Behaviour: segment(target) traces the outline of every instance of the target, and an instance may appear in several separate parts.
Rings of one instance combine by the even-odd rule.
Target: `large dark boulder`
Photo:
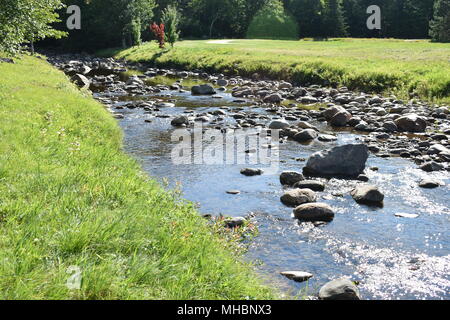
[[[178,116],[171,121],[171,125],[176,127],[187,126],[189,125],[189,120],[187,116]]]
[[[191,90],[192,94],[197,95],[211,95],[216,94],[216,92],[212,86],[208,84],[204,84],[202,85],[197,85],[192,87]]]
[[[308,176],[339,177],[355,178],[363,172],[369,155],[367,146],[363,144],[350,144],[348,145],[339,146],[332,149],[314,153],[308,160],[306,165],[303,169],[303,173]]]
[[[333,210],[329,205],[322,203],[306,203],[299,206],[294,209],[294,214],[295,218],[301,221],[311,221],[313,222],[318,221],[331,222],[334,218],[334,214]]]
[[[281,173],[280,177],[280,181],[282,185],[286,185],[291,186],[302,180],[304,180],[304,176],[301,173],[293,171],[285,171]]]
[[[427,126],[425,119],[415,114],[407,114],[407,115],[400,117],[395,120],[395,123],[398,128],[399,131],[410,132],[414,133],[415,132],[423,132],[426,130]]]

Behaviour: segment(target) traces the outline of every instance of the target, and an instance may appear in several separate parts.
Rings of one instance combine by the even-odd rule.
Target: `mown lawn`
[[[0,299],[222,299],[271,298],[275,296],[272,290],[262,285],[250,266],[240,262],[234,246],[227,244],[196,212],[192,205],[179,199],[176,194],[165,190],[143,173],[139,165],[122,151],[122,135],[118,124],[101,105],[72,85],[63,73],[56,70],[43,60],[24,56],[13,64],[0,63]],[[82,281],[80,290],[70,289],[65,285],[73,270],[81,270]]]
[[[360,39],[331,39],[327,41],[314,41],[310,40],[294,41],[260,40],[200,41],[183,41],[176,44],[174,49],[160,50],[154,42],[124,50],[106,50],[98,54],[113,55],[118,58],[125,58],[131,61],[149,61],[163,67],[174,67],[192,69],[201,69],[245,76],[250,76],[255,73],[277,79],[289,80],[302,84],[306,83],[339,86],[343,85],[353,89],[386,94],[393,93],[400,98],[409,98],[410,93],[421,98],[437,102],[450,103],[450,44],[431,43],[428,41]]]

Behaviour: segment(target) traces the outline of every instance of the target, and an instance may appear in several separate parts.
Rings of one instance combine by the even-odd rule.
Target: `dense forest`
[[[57,43],[69,50],[91,50],[110,47],[127,47],[154,38],[149,26],[154,22],[161,23],[168,8],[176,15],[176,24],[180,31],[179,37],[185,39],[222,38],[262,38],[283,39],[345,37],[373,37],[414,39],[431,37],[434,41],[450,42],[450,0],[61,0],[67,6],[76,5],[81,8],[81,30],[70,30],[68,37]],[[10,26],[14,20],[11,16],[15,15],[18,21],[25,20],[19,15],[20,3],[36,3],[36,0],[2,0],[0,6],[4,7],[0,16],[0,33],[5,40],[11,31]],[[47,5],[54,8],[60,17],[60,22],[55,22],[54,27],[59,30],[66,30],[66,20],[69,16],[65,8],[59,6],[60,0],[39,0],[39,6]],[[371,14],[367,9],[374,4],[380,8],[381,26],[375,29],[369,29],[366,23]],[[45,38],[46,34],[38,36],[34,34],[25,38],[31,43],[34,37],[38,39]],[[8,17],[8,5],[10,10]]]

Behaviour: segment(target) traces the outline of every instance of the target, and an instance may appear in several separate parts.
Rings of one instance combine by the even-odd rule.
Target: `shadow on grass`
[[[161,51],[154,54],[150,57],[147,59],[145,59],[146,62],[155,63],[156,61],[157,60],[167,53],[171,51],[171,48],[167,48],[169,49],[164,49]]]
[[[145,58],[139,59],[137,59],[137,62],[144,62],[150,64],[154,64],[160,58],[171,51],[173,49],[171,48],[166,48],[150,56],[145,56]],[[95,55],[99,57],[107,58],[111,57],[115,57],[120,53],[124,51],[124,49],[123,48],[117,47],[118,48],[114,48],[104,49],[96,52]],[[138,46],[126,49],[127,53],[122,57],[125,59],[136,51],[140,49],[140,48],[141,47]]]

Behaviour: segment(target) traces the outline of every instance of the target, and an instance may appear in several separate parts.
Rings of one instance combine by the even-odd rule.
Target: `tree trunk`
[[[211,40],[212,36],[212,32],[214,24],[217,20],[219,16],[217,15],[219,14],[217,14],[212,21],[210,27],[209,37]]]
[[[30,45],[31,53],[34,57],[35,53],[34,44],[34,40],[31,40]]]

